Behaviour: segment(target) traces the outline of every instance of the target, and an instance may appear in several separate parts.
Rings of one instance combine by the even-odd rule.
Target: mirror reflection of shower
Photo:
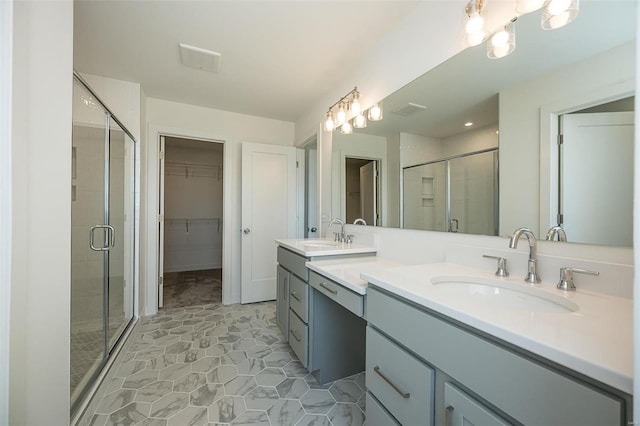
[[[488,150],[435,161],[430,163],[403,168],[403,216],[403,228],[437,231],[490,235],[498,235],[499,226],[498,219],[498,149]]]

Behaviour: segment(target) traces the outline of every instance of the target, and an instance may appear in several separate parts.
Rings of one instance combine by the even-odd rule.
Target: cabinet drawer
[[[388,411],[404,425],[432,424],[434,397],[434,387],[435,371],[370,327],[368,327],[366,338],[366,382],[368,390],[379,400]]]
[[[486,407],[449,383],[445,383],[444,388],[444,404],[446,412],[445,423],[448,426],[480,425],[493,426],[509,426],[510,424],[499,417]]]
[[[299,318],[295,312],[291,311],[289,321],[290,321],[289,340],[289,344],[305,368],[308,366],[308,326]]]
[[[302,320],[306,323],[308,323],[308,310],[309,288],[307,284],[294,275],[290,275],[289,282],[289,305],[292,310],[297,313]]]
[[[309,284],[323,294],[347,309],[359,317],[363,317],[364,311],[364,297],[347,289],[343,286],[327,278],[312,271],[310,271],[309,280]]]
[[[308,270],[305,265],[305,263],[308,259],[292,252],[279,246],[277,250],[277,259],[279,264],[302,279],[304,282],[308,281]]]
[[[525,352],[517,352],[485,337],[435,314],[380,291],[374,286],[369,286],[367,292],[367,312],[369,324],[382,331],[456,381],[463,384],[465,388],[523,424],[596,426],[616,424],[624,424],[625,403],[622,398],[605,392],[568,375],[570,370],[560,372],[534,360]]]
[[[375,397],[374,397],[369,393],[367,393],[366,398],[366,424],[369,426],[400,426],[398,422],[382,407]]]

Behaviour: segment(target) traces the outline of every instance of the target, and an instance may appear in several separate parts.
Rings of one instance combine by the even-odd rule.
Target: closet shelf
[[[165,174],[169,176],[183,176],[187,179],[194,177],[208,177],[215,178],[218,180],[222,180],[222,169],[221,165],[209,165],[175,162],[165,162]]]
[[[164,222],[166,226],[184,225],[186,233],[190,233],[190,227],[193,225],[210,225],[217,224],[217,232],[221,232],[222,222],[222,218],[216,217],[201,217],[197,218],[165,218]]]

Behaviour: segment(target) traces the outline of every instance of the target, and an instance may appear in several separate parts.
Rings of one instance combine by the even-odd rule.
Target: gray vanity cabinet
[[[276,316],[276,320],[286,339],[288,339],[289,321],[289,285],[290,273],[281,266],[277,266],[277,283]]]
[[[499,425],[506,424],[582,426],[624,425],[631,420],[631,396],[489,335],[371,285],[367,289],[367,389],[399,423],[409,426],[418,423],[404,417],[428,407],[430,418],[425,413],[421,424],[450,426],[466,424]],[[402,367],[387,374],[388,381],[380,378],[373,367],[385,365],[380,359],[386,352],[403,354],[397,357]],[[424,375],[425,369],[433,372],[430,379],[422,378],[422,388],[411,382],[411,376]],[[423,393],[432,391],[427,403]],[[402,399],[403,393],[411,395]]]
[[[307,269],[305,262],[313,259],[295,253],[282,247],[278,247],[278,285],[276,307],[277,323],[287,338],[290,346],[300,361],[315,377],[318,382],[322,384],[358,373],[364,369],[365,359],[365,338],[366,322],[361,317],[364,310],[363,296],[352,292],[335,282]],[[349,255],[339,255],[330,258],[341,258],[354,257]],[[323,260],[330,257],[323,255]]]

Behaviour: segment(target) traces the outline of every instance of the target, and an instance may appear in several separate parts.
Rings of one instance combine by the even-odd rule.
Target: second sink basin
[[[575,303],[563,297],[526,284],[515,283],[511,281],[472,276],[456,275],[435,276],[431,280],[431,284],[438,287],[440,291],[455,297],[467,297],[482,303],[497,305],[503,308],[541,312],[547,312],[568,313],[577,311],[580,307]]]
[[[326,241],[318,241],[316,242],[306,242],[303,244],[305,247],[320,248],[337,247],[338,243],[334,242]]]

